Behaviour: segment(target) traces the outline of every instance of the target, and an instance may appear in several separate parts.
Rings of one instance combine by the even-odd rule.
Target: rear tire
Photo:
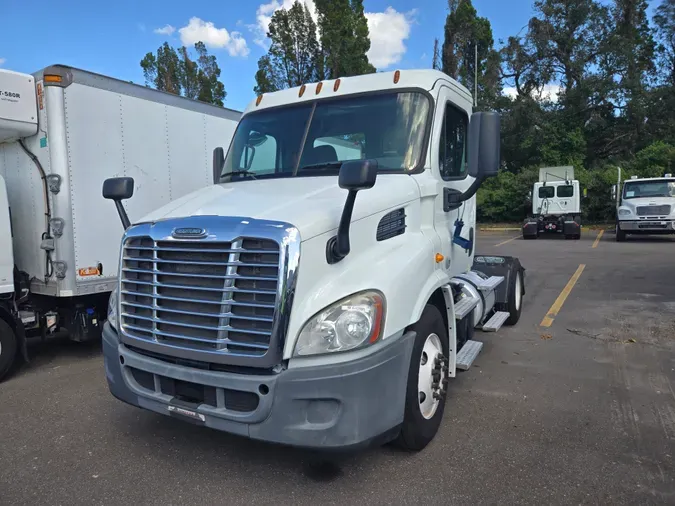
[[[17,340],[15,332],[9,324],[0,318],[0,381],[9,373],[15,361],[17,353]]]
[[[507,310],[510,315],[505,324],[509,326],[515,325],[520,319],[522,311],[522,300],[524,292],[524,284],[522,271],[517,265],[513,265],[513,270],[515,271],[510,278],[509,285],[507,292]]]
[[[411,327],[417,334],[411,357],[405,403],[404,418],[400,434],[393,444],[407,451],[421,451],[432,441],[439,429],[445,407],[448,372],[448,338],[444,320],[438,308],[428,303],[425,308],[419,321]],[[432,386],[438,384],[437,389]]]

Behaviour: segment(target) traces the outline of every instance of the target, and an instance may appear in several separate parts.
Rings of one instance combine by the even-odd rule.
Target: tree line
[[[478,195],[478,215],[484,221],[520,221],[528,211],[524,198],[542,166],[571,165],[589,196],[584,202],[586,220],[611,220],[613,209],[608,187],[616,180],[616,166],[622,166],[624,175],[656,176],[675,171],[675,45],[675,0],[661,0],[650,20],[647,0],[534,0],[534,15],[522,31],[495,43],[490,20],[480,16],[470,0],[447,0],[447,17],[443,34],[434,42],[432,66],[451,76],[471,90],[477,89],[477,110],[494,110],[502,115],[502,172],[483,186]],[[268,30],[269,50],[258,62],[254,92],[265,93],[327,79],[376,72],[366,55],[370,47],[369,33],[362,0],[315,0],[316,13],[311,13],[306,4],[298,0],[288,9],[274,12]],[[194,58],[184,46],[176,50],[166,43],[154,53],[148,53],[141,62],[147,85],[221,106],[226,96],[217,62],[202,43],[195,44]]]

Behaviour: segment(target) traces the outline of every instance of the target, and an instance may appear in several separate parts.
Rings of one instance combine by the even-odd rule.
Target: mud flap
[[[523,233],[523,237],[536,237],[538,230],[538,222],[534,221],[529,221],[524,223],[522,233]]]
[[[580,224],[575,221],[564,221],[563,232],[565,236],[571,236],[575,237],[580,235],[581,231]]]
[[[25,333],[25,329],[23,324],[18,317],[16,321],[15,331],[16,339],[17,337],[18,350],[26,364],[30,362],[28,354],[27,341]]]
[[[495,290],[495,296],[496,308],[502,311],[508,302],[508,289],[511,279],[520,270],[522,282],[522,295],[525,295],[526,290],[525,269],[521,264],[518,258],[506,256],[490,256],[476,255],[473,264],[472,269],[483,273],[489,276],[503,276],[504,280]]]

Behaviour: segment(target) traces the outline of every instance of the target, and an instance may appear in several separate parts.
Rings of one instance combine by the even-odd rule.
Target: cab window
[[[466,178],[467,173],[467,145],[466,141],[468,125],[468,118],[465,112],[453,105],[449,103],[446,106],[445,115],[441,132],[439,163],[441,177],[445,180],[454,180]]]
[[[558,186],[557,191],[557,196],[560,197],[565,198],[569,198],[573,196],[574,192],[573,186],[569,185],[565,185],[563,186]]]
[[[539,198],[543,199],[546,198],[553,198],[554,196],[554,188],[549,186],[543,186],[545,187],[540,187],[538,192]]]

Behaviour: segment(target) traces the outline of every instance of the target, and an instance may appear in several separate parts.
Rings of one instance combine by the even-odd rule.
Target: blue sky
[[[254,76],[258,60],[264,53],[261,30],[268,15],[291,0],[219,0],[202,0],[196,3],[174,0],[118,0],[111,2],[33,0],[27,4],[18,0],[2,0],[2,27],[0,31],[0,66],[16,71],[30,73],[54,63],[61,63],[144,84],[139,62],[146,52],[153,51],[166,40],[175,45],[205,37],[211,52],[217,56],[228,95],[225,106],[242,110],[253,97]],[[430,67],[434,37],[442,38],[447,6],[447,0],[365,0],[373,44],[369,57],[379,69]],[[515,34],[523,28],[532,14],[532,0],[473,0],[479,15],[489,17],[496,40]]]

